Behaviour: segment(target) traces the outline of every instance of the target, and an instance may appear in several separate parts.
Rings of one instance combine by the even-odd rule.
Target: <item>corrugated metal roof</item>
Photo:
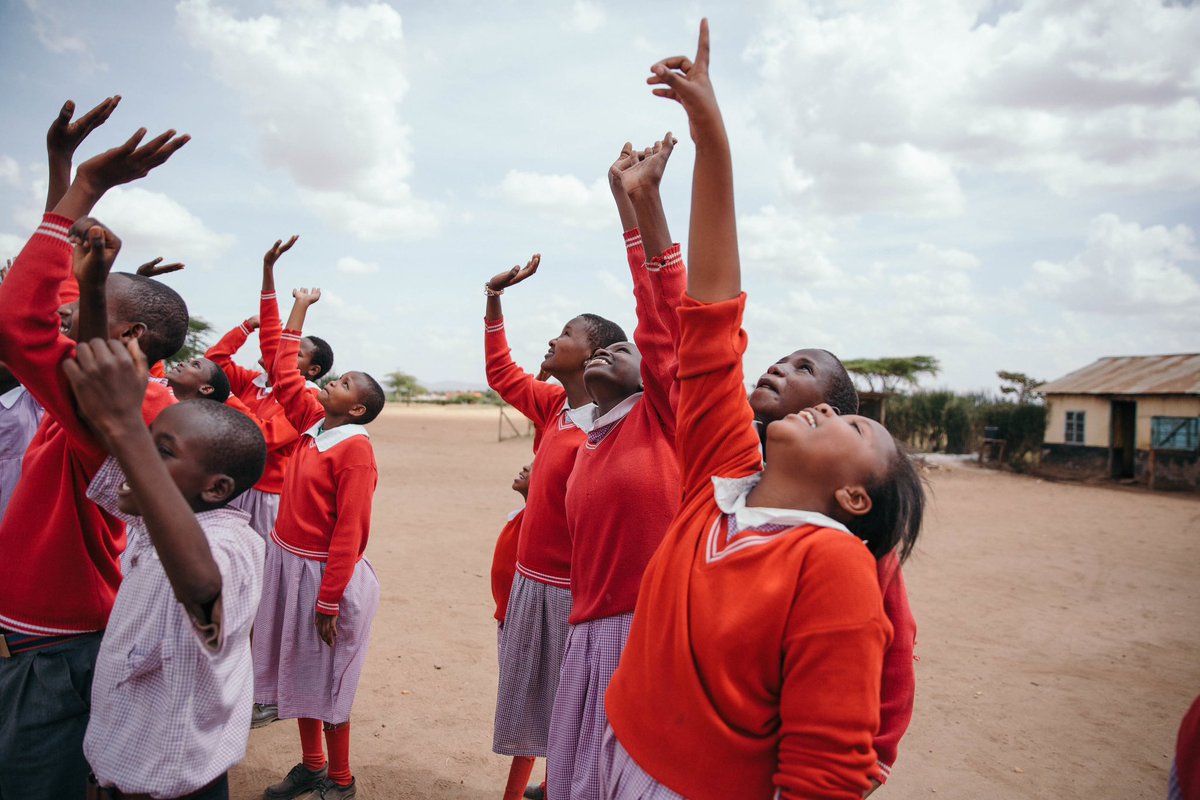
[[[1048,394],[1154,395],[1173,394],[1200,395],[1200,353],[1150,356],[1104,357],[1088,366],[1039,387],[1039,391]]]

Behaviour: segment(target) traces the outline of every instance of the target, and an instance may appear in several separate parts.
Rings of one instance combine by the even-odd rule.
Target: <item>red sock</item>
[[[536,758],[516,756],[512,758],[508,779],[502,800],[520,800],[523,796],[532,772]]]
[[[317,771],[326,765],[322,737],[322,721],[314,719],[300,718],[298,722],[303,755],[303,764],[309,771]]]
[[[341,786],[348,786],[353,780],[349,762],[350,723],[348,722],[338,727],[325,729],[325,737],[329,753],[329,768],[328,777],[337,784]]]

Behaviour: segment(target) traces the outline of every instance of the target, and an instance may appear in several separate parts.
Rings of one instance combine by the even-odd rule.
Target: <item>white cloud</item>
[[[585,185],[577,176],[527,172],[514,169],[508,172],[498,187],[484,193],[499,196],[513,205],[534,210],[547,217],[568,225],[585,228],[598,229],[611,224],[611,193],[605,178],[598,178],[591,186]]]
[[[404,40],[400,14],[387,4],[341,5],[319,0],[306,0],[288,6],[285,14],[242,18],[205,0],[182,0],[177,7],[181,29],[194,46],[211,54],[216,75],[240,96],[245,116],[257,127],[261,152],[266,165],[283,169],[300,188],[300,200],[326,221],[366,241],[427,237],[436,234],[440,207],[413,195],[409,181],[413,169],[409,127],[400,114],[400,105],[410,85],[402,67]]]
[[[4,263],[9,259],[15,259],[25,244],[27,240],[16,235],[5,233],[0,233],[0,264]]]
[[[595,3],[588,0],[575,0],[571,8],[570,15],[564,24],[564,28],[581,33],[591,33],[603,27],[606,22],[606,16],[602,7]]]
[[[122,240],[124,253],[146,260],[160,255],[168,261],[182,261],[189,264],[215,261],[235,243],[235,237],[214,232],[201,220],[176,201],[166,195],[134,187],[118,187],[107,192],[95,209],[95,216],[115,231]],[[123,269],[132,267],[127,261]]]
[[[767,272],[784,276],[804,284],[827,282],[840,278],[843,274],[832,262],[829,255],[836,243],[832,225],[829,220],[781,210],[771,205],[762,208],[759,212],[739,217],[738,223],[740,255],[748,272],[755,273]]]
[[[1089,226],[1085,249],[1078,255],[1063,263],[1042,260],[1033,264],[1034,276],[1026,287],[1072,311],[1119,315],[1161,316],[1167,314],[1193,317],[1191,327],[1196,328],[1196,311],[1200,306],[1200,281],[1197,276],[1200,253],[1196,248],[1194,232],[1185,225],[1143,227],[1133,222],[1124,222],[1112,213],[1095,217]],[[1191,265],[1190,273],[1184,265]]]
[[[1200,9],[1171,6],[1151,0],[1112,0],[1084,5],[1037,1],[1025,3],[984,24],[978,17],[985,4],[940,0],[890,0],[869,5],[776,0],[766,16],[771,23],[746,50],[746,59],[759,63],[763,87],[756,95],[756,115],[770,140],[787,148],[780,167],[783,184],[821,210],[850,215],[876,211],[922,216],[950,216],[964,211],[960,178],[975,173],[1005,172],[1031,176],[1060,194],[1075,194],[1095,188],[1194,188],[1200,184],[1200,107],[1195,42],[1200,39]]]
[[[15,187],[20,187],[20,168],[16,160],[7,155],[0,155],[0,184]]]
[[[366,275],[378,273],[380,270],[379,264],[372,262],[365,262],[350,256],[345,256],[338,260],[335,267],[337,271],[344,274],[357,275]]]
[[[52,54],[73,53],[90,56],[90,50],[85,39],[74,32],[83,29],[70,23],[79,21],[68,14],[64,14],[59,6],[52,7],[43,0],[25,0],[25,4],[32,17],[34,30],[40,43]]]

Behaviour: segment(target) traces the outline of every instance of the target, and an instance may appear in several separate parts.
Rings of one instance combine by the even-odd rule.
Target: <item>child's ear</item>
[[[226,503],[233,493],[235,488],[235,482],[230,476],[223,474],[216,474],[210,476],[201,494],[201,498],[206,505],[220,505]]]
[[[870,512],[873,504],[871,499],[865,488],[860,485],[844,486],[836,490],[834,497],[840,508],[846,513],[852,516],[862,516]]]
[[[367,409],[366,409],[365,405],[360,403],[361,404],[356,404],[350,408],[348,413],[350,417],[359,417],[365,414]]]
[[[130,324],[121,331],[119,338],[123,341],[128,341],[134,339],[139,339],[145,333],[147,329],[145,324],[140,322],[136,322]]]
[[[209,384],[203,384],[198,387],[198,392],[202,395],[211,395],[214,391],[214,387]]]
[[[311,364],[307,367],[306,374],[306,378],[314,381],[318,379],[321,368],[320,365],[315,364]]]

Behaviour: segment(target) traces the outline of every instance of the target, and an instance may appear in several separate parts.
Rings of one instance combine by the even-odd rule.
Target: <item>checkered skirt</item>
[[[569,590],[529,579],[518,572],[514,577],[505,619],[500,629],[499,658],[499,683],[494,727],[493,752],[510,756],[545,757],[550,716],[559,683],[559,674],[565,646],[572,600]]]
[[[617,667],[628,636],[633,614],[626,613],[570,626],[560,681],[550,723],[547,763],[548,768],[547,797],[577,800],[600,800],[604,797],[599,770],[602,740],[608,723],[604,703],[608,684]]]
[[[380,587],[373,569],[365,557],[359,561],[341,599],[334,647],[327,646],[320,638],[315,624],[316,602],[325,566],[323,562],[300,558],[268,540],[261,603],[255,620],[252,647],[254,667],[254,703],[278,705],[280,719],[311,718],[338,725],[348,720],[367,650],[371,624],[379,605]]]
[[[268,493],[251,487],[232,501],[229,505],[244,511],[250,515],[249,525],[256,532],[265,540],[269,539],[270,532],[274,527],[278,514],[280,502],[280,495]]]
[[[685,800],[682,796],[657,782],[639,766],[620,743],[609,726],[604,733],[601,749],[600,762],[600,774],[603,796],[606,800]]]

